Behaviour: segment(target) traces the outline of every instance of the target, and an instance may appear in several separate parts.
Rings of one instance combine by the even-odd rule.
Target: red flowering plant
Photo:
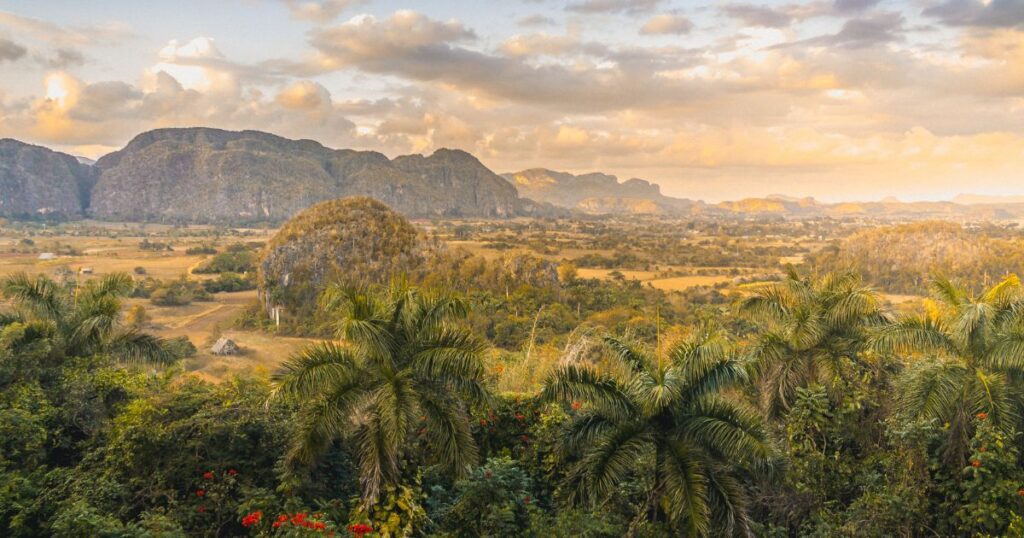
[[[518,453],[532,450],[534,435],[532,430],[543,418],[542,405],[534,398],[527,398],[520,395],[509,395],[497,400],[494,407],[486,411],[475,420],[478,426],[474,426],[474,433],[483,454],[495,453],[508,449]]]
[[[303,511],[281,513],[267,521],[270,536],[284,537],[314,535],[335,536],[337,527],[324,513]]]
[[[999,427],[984,413],[978,413],[976,417],[976,431],[971,443],[971,453],[963,470],[964,479],[962,485],[961,506],[957,513],[961,528],[971,535],[1006,535],[1010,520],[1010,514],[1019,513],[1024,503],[1022,496],[1024,489],[1024,471],[1017,465],[1018,452],[1014,438],[1017,434]]]
[[[237,479],[237,470],[233,474],[223,470],[206,468],[197,470],[191,489],[186,494],[193,513],[203,527],[214,529],[224,529],[236,524],[232,522],[235,518],[239,485]],[[248,520],[250,525],[256,521],[255,516]]]

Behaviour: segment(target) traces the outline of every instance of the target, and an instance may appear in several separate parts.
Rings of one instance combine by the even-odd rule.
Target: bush
[[[247,250],[233,250],[229,249],[228,251],[218,254],[205,264],[193,270],[193,273],[199,274],[234,273],[243,273],[250,272],[255,270],[256,256],[254,252]]]
[[[235,292],[251,290],[256,288],[256,283],[254,278],[250,275],[242,275],[232,272],[226,272],[220,274],[216,279],[204,281],[203,284],[205,290],[210,293],[227,292]]]

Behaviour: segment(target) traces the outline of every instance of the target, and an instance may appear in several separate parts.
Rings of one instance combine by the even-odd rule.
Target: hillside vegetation
[[[1007,274],[1024,272],[1024,245],[1016,233],[1000,228],[968,228],[952,222],[930,221],[862,230],[809,257],[808,264],[822,271],[852,270],[864,276],[866,280],[889,292],[895,293],[926,294],[930,278],[936,276],[952,277],[981,285],[992,282]]]

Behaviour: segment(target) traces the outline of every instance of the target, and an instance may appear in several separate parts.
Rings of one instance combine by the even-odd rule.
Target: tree
[[[35,327],[37,334],[50,336],[58,344],[54,352],[58,355],[82,357],[104,354],[122,361],[167,363],[175,358],[166,348],[162,339],[122,325],[120,317],[121,299],[130,293],[134,285],[131,277],[123,273],[114,273],[97,280],[89,280],[72,291],[43,275],[31,277],[23,272],[6,277],[0,284],[0,293],[14,305],[14,311],[3,316],[9,322],[19,322]],[[7,325],[0,319],[0,325]]]
[[[595,503],[608,498],[623,480],[634,474],[649,478],[650,485],[646,507],[648,519],[666,522],[692,536],[707,535],[711,528],[725,530],[724,534],[749,531],[744,490],[734,471],[764,464],[768,451],[756,414],[724,394],[749,382],[744,366],[732,356],[733,348],[723,331],[711,324],[700,327],[662,356],[625,339],[607,338],[606,343],[611,352],[612,371],[601,371],[589,364],[569,362],[559,367],[548,381],[542,394],[547,400],[565,403],[576,412],[562,438],[562,457],[571,461],[565,486],[572,500]]]
[[[833,388],[852,377],[850,367],[860,361],[859,353],[864,350],[868,330],[884,321],[878,294],[852,273],[830,273],[816,279],[802,277],[791,268],[786,277],[780,282],[766,284],[755,288],[752,294],[739,302],[739,311],[764,324],[751,349],[752,365],[759,376],[764,404],[770,415],[777,416],[790,409],[798,388],[806,388],[816,383]]]
[[[922,360],[913,363],[906,373],[898,399],[899,408],[913,417],[934,418],[947,425],[949,447],[961,467],[966,457],[967,445],[973,434],[973,418],[984,412],[993,425],[1008,433],[1020,421],[1020,388],[1016,381],[1024,369],[1024,290],[1018,277],[1012,275],[978,295],[972,295],[964,286],[946,279],[936,279],[931,287],[933,300],[925,314],[903,316],[880,328],[872,339],[872,347],[881,352],[920,356]]]
[[[467,405],[488,403],[489,395],[483,384],[485,342],[454,323],[468,314],[465,303],[455,296],[412,289],[400,284],[393,285],[385,294],[334,285],[329,286],[323,297],[324,309],[338,316],[336,331],[343,343],[326,342],[311,346],[285,363],[276,378],[278,394],[308,402],[302,414],[305,418],[289,458],[295,462],[309,464],[335,440],[343,437],[353,442],[359,466],[363,498],[367,505],[372,504],[385,487],[400,486],[404,463],[420,439],[430,455],[456,477],[462,477],[477,458],[477,448],[470,431]]]

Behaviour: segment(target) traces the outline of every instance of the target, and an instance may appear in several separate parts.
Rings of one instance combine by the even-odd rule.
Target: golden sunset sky
[[[538,167],[574,172],[600,171],[657,181],[667,194],[713,201],[779,193],[829,200],[948,199],[959,193],[1024,194],[1024,0],[820,0],[783,2],[632,0],[484,0],[403,2],[343,0],[90,1],[0,0],[0,135],[94,158],[119,148],[139,132],[157,127],[190,126],[264,130],[293,138],[312,138],[330,147],[376,150],[391,156],[446,147],[469,150],[498,173]]]

